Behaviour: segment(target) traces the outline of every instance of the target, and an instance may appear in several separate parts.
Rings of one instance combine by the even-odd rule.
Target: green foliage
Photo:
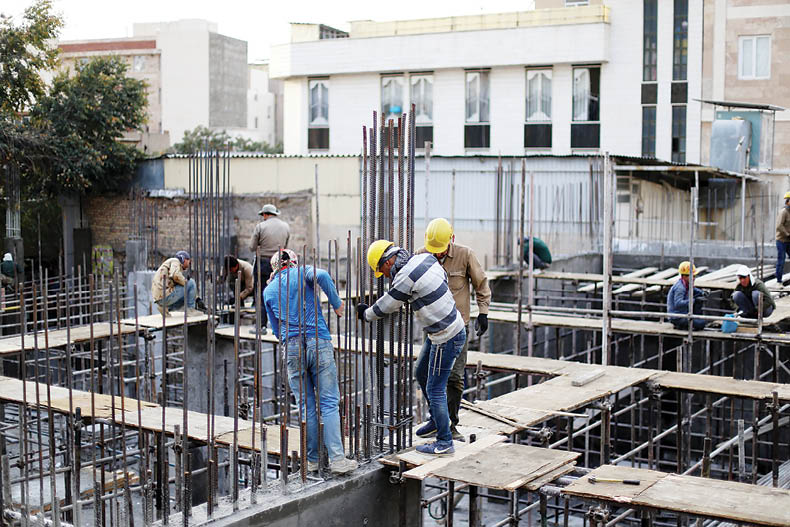
[[[18,115],[45,94],[45,84],[39,72],[54,69],[58,60],[58,49],[50,46],[48,41],[56,38],[63,22],[59,16],[51,14],[52,0],[37,0],[25,10],[22,24],[16,27],[10,17],[0,14],[0,117],[9,118]]]
[[[37,174],[38,178],[31,178],[30,183],[52,196],[65,192],[104,192],[118,190],[131,180],[137,162],[142,155],[135,147],[119,142],[125,131],[139,129],[146,119],[146,98],[144,82],[126,76],[126,66],[118,57],[97,57],[76,70],[70,77],[66,71],[56,76],[48,95],[42,97],[31,113],[33,125],[45,130],[55,141],[54,147],[57,153],[53,171]]]
[[[266,142],[256,142],[244,137],[233,138],[224,130],[213,130],[199,124],[196,128],[185,132],[182,141],[173,145],[173,150],[180,154],[190,154],[205,150],[224,150],[229,149],[235,152],[262,152],[268,154],[282,153],[282,145],[271,146]]]

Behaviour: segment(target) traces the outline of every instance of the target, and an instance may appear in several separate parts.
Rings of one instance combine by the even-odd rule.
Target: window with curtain
[[[466,72],[466,122],[485,123],[489,121],[489,75],[487,71]]]
[[[573,121],[599,121],[600,75],[600,67],[579,67],[573,69]]]
[[[526,93],[526,121],[539,122],[551,121],[552,87],[552,71],[548,69],[543,69],[539,70],[527,70]]]
[[[404,109],[404,78],[401,74],[397,76],[383,76],[381,79],[381,113],[385,123],[390,119],[394,120],[397,124],[397,119],[402,116]]]
[[[411,102],[415,107],[415,117],[416,125],[432,124],[433,108],[433,98],[432,94],[433,82],[433,75],[412,75],[410,78],[410,98]]]
[[[329,149],[329,129],[328,112],[329,98],[328,94],[329,90],[329,79],[311,79],[308,81],[309,101],[308,144],[308,149]]]

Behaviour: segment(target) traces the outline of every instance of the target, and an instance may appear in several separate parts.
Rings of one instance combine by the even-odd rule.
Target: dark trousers
[[[790,255],[790,242],[783,242],[776,240],[777,254],[776,273],[775,275],[777,282],[781,283],[783,280],[784,263],[785,265],[786,256]]]
[[[261,327],[266,327],[268,322],[267,314],[263,302],[263,292],[272,273],[272,269],[270,259],[269,257],[262,257],[260,262],[257,263],[260,269],[261,289],[261,297],[256,300],[260,303],[261,319]],[[255,283],[253,291],[257,291],[258,283],[258,277],[259,273],[257,267],[254,271],[254,281]],[[255,293],[253,293],[253,298],[255,298]]]

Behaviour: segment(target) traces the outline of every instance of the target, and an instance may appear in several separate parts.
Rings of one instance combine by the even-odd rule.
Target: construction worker
[[[685,315],[689,314],[689,275],[691,271],[691,266],[688,260],[680,263],[678,270],[680,278],[672,287],[669,292],[667,298],[667,309],[669,314],[681,314]],[[703,301],[707,298],[707,293],[694,286],[694,314],[702,314]],[[670,321],[676,329],[688,329],[689,318],[670,318]],[[700,330],[705,327],[707,321],[700,319],[693,319],[693,329]],[[692,271],[697,274],[696,268]]]
[[[241,272],[241,278],[239,300],[242,306],[246,298],[253,294],[254,288],[253,266],[249,263],[243,260],[238,259],[231,255],[226,255],[224,262],[223,273],[228,281],[229,291],[227,302],[229,304],[235,304],[235,284],[239,269]]]
[[[387,276],[391,281],[391,288],[371,306],[361,302],[357,307],[357,315],[362,320],[373,321],[395,312],[408,300],[418,319],[424,326],[427,333],[426,344],[429,350],[428,371],[424,392],[430,408],[430,420],[437,431],[437,441],[417,446],[417,451],[428,455],[448,455],[454,453],[454,449],[448,412],[446,387],[451,370],[466,341],[466,333],[464,321],[457,309],[448,285],[447,274],[433,253],[427,253],[410,256],[408,252],[387,240],[377,240],[370,245],[367,252],[367,260],[376,277]]]
[[[776,272],[775,276],[778,284],[784,284],[783,278],[784,266],[787,255],[790,255],[790,192],[786,192],[784,196],[784,205],[778,215],[776,225],[776,239],[777,255]]]
[[[735,272],[739,282],[731,296],[732,302],[740,312],[740,316],[746,318],[758,318],[758,305],[762,300],[762,313],[763,317],[769,317],[774,310],[776,306],[772,296],[763,282],[753,276],[747,266],[741,264]]]
[[[552,262],[552,256],[546,243],[538,237],[533,237],[533,269],[547,269]],[[530,248],[529,237],[525,237],[523,240],[523,259],[529,266],[529,252]]]
[[[308,471],[315,471],[319,469],[318,425],[316,395],[317,389],[323,424],[323,441],[329,456],[329,468],[333,474],[346,474],[357,468],[357,462],[345,457],[340,427],[338,374],[331,337],[320,307],[320,297],[317,308],[314,302],[315,296],[314,282],[324,291],[337,316],[343,316],[344,305],[329,274],[324,270],[306,266],[300,270],[296,253],[287,249],[272,256],[270,263],[275,270],[263,294],[265,309],[270,318],[273,330],[283,346],[287,345],[287,364],[289,384],[301,406],[307,421],[307,449]],[[303,386],[307,397],[300,391]]]
[[[186,298],[187,316],[199,315],[203,313],[195,309],[196,301],[196,282],[191,278],[187,280],[183,273],[190,267],[191,258],[188,252],[183,250],[177,252],[175,256],[164,261],[160,266],[154,276],[151,290],[153,299],[162,315],[169,316],[169,310],[183,307]],[[163,291],[163,284],[166,280],[165,288]]]
[[[249,248],[254,255],[260,247],[260,261],[255,264],[261,268],[254,271],[254,288],[257,288],[258,273],[265,284],[273,272],[270,264],[271,257],[277,253],[279,249],[287,247],[290,233],[289,224],[279,218],[280,212],[274,204],[265,204],[259,212],[263,219],[256,226],[250,241]],[[261,325],[260,332],[266,334],[267,314],[262,309]],[[258,327],[252,330],[257,331]]]
[[[456,243],[452,225],[444,218],[436,218],[428,224],[425,234],[425,246],[417,250],[416,255],[428,252],[433,253],[447,273],[449,288],[468,333],[468,325],[470,317],[470,284],[474,289],[479,312],[475,326],[477,337],[482,336],[488,328],[488,311],[491,297],[491,293],[486,275],[476,255],[469,247]],[[456,429],[459,421],[458,415],[464,390],[464,372],[467,360],[468,337],[451,371],[447,386],[447,402],[453,440],[464,441],[463,435]],[[427,339],[416,363],[416,377],[425,395],[428,374],[428,361],[430,350]],[[429,420],[425,425],[417,430],[417,435],[421,437],[431,437],[437,432],[433,421]]]
[[[19,267],[14,261],[11,253],[5,253],[2,262],[0,265],[0,281],[3,286],[13,287],[16,282],[17,278],[21,273],[21,269]]]

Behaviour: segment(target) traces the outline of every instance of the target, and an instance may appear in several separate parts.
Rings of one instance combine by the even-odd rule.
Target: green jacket
[[[548,247],[544,241],[537,237],[533,237],[534,243],[534,252],[541,260],[547,264],[552,264],[552,257]],[[528,261],[529,249],[529,237],[525,237],[523,247],[523,257],[525,261]]]
[[[762,281],[753,277],[750,277],[750,285],[744,288],[740,283],[736,286],[735,291],[739,291],[745,294],[750,300],[753,291],[758,291],[762,293],[763,305],[764,310],[769,306],[775,309],[776,305],[774,300],[770,292]],[[736,304],[730,298],[730,306],[737,310]]]
[[[0,273],[11,278],[15,278],[17,273],[21,271],[17,265],[12,261],[2,261],[0,264]]]

